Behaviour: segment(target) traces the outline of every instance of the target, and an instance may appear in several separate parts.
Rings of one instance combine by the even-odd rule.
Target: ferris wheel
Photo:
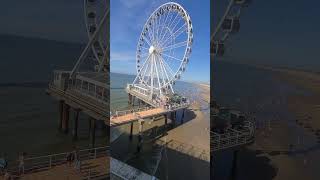
[[[193,30],[191,18],[185,9],[180,4],[171,2],[162,5],[153,12],[147,20],[143,28],[137,45],[136,60],[136,64],[137,76],[132,84],[137,84],[151,91],[151,94],[155,93],[160,94],[174,93],[173,86],[178,79],[180,79],[182,74],[186,69],[187,64],[188,64],[191,52],[191,48],[193,41]]]
[[[241,9],[248,6],[251,2],[251,0],[230,0],[225,12],[221,19],[214,30],[214,31],[211,37],[211,42],[213,43],[211,46],[211,54],[212,52],[214,56],[223,56],[225,53],[225,44],[230,35],[237,33],[240,29],[240,21]]]
[[[92,43],[91,48],[93,55],[94,70],[98,72],[104,71],[105,73],[107,70],[107,57],[109,53],[109,47],[108,49],[109,39],[109,27],[109,23],[107,23],[108,18],[107,17],[109,13],[109,0],[84,0],[84,5],[85,23],[89,40],[94,38],[94,42]]]

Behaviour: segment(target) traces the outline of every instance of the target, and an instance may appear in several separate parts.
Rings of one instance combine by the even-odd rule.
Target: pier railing
[[[110,115],[114,117],[124,116],[125,115],[134,113],[148,110],[153,109],[155,108],[153,107],[144,107],[142,108],[138,108],[127,110],[119,110],[112,112],[110,112]]]
[[[254,134],[255,126],[254,122],[248,121],[247,120],[241,129],[236,129],[228,128],[224,133],[210,132],[211,146],[211,151],[216,151],[233,147],[235,147],[243,145],[252,143],[254,140]]]
[[[65,152],[63,153],[53,154],[42,156],[27,158],[24,160],[24,164],[25,174],[40,171],[48,170],[55,166],[60,165],[67,163],[67,154],[70,153],[74,153],[72,152]],[[105,146],[103,147],[99,147],[87,149],[80,150],[78,151],[79,155],[81,161],[86,160],[95,159],[101,157],[105,157],[109,155],[109,146]],[[10,166],[8,169],[9,172],[15,176],[19,176],[19,167],[18,162],[10,162]]]
[[[76,74],[75,79],[70,79],[70,72],[68,71],[54,71],[54,78],[50,85],[62,91],[66,91],[68,90],[75,91],[81,94],[97,101],[104,104],[108,104],[108,98],[109,94],[107,92],[108,87],[106,83],[100,82],[91,78],[86,77],[80,74]]]

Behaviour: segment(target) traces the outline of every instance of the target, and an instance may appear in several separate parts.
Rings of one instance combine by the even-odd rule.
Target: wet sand
[[[264,126],[257,129],[255,143],[240,153],[238,173],[239,179],[268,179],[282,180],[286,179],[297,180],[303,179],[307,180],[320,179],[320,174],[319,169],[320,163],[320,106],[320,75],[316,73],[311,73],[285,69],[279,69],[263,68],[274,72],[274,77],[277,81],[289,83],[290,85],[310,93],[302,94],[294,94],[287,97],[288,110],[293,115],[291,121],[272,121]],[[263,177],[260,175],[265,173],[269,171],[269,174]],[[255,170],[256,173],[252,172],[252,167],[256,167]],[[261,163],[265,166],[254,166]]]

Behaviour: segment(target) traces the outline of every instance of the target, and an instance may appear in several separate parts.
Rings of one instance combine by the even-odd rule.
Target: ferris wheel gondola
[[[239,32],[240,30],[240,21],[241,9],[248,6],[251,2],[251,0],[230,0],[225,12],[223,16],[220,20],[211,36],[211,53],[215,56],[222,56],[225,54],[226,50],[226,41],[231,35]]]
[[[108,26],[107,19],[109,18],[102,18],[107,14],[109,14],[109,5],[108,0],[84,0],[84,5],[85,23],[89,39],[93,38],[94,34],[95,35],[99,37],[94,41],[91,47],[93,54],[94,67],[94,70],[98,72],[102,71],[106,72],[108,68],[107,65],[107,57],[109,53],[108,49]]]

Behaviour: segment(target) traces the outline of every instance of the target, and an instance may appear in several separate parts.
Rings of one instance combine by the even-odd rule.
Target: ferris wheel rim
[[[183,57],[181,58],[181,62],[171,76],[166,82],[161,85],[159,83],[158,89],[165,88],[170,88],[167,86],[171,86],[170,87],[173,92],[172,86],[175,82],[176,80],[180,78],[181,74],[184,72],[189,61],[193,39],[193,28],[190,16],[183,6],[175,2],[168,2],[161,5],[153,11],[146,21],[140,34],[137,46],[136,57],[136,69],[137,75],[140,81],[143,85],[149,86],[147,82],[139,75],[141,73],[138,71],[144,69],[142,68],[144,67],[140,68],[140,62],[139,62],[141,59],[139,50],[142,46],[143,38],[145,35],[143,34],[147,28],[149,23],[156,17],[157,18],[155,15],[160,12],[164,13],[159,15],[163,15],[165,13],[170,13],[171,11],[177,13],[176,17],[177,15],[178,17],[183,19],[186,26],[185,30],[187,37],[185,42],[186,42],[185,48],[183,53]],[[170,7],[167,11],[164,9],[171,5],[172,9],[174,4],[175,8],[170,10]],[[181,9],[183,13],[181,16],[180,12],[180,8]],[[153,43],[148,51],[153,47]],[[146,63],[148,59],[145,59],[145,63]],[[158,18],[162,18],[160,17],[158,16]]]

